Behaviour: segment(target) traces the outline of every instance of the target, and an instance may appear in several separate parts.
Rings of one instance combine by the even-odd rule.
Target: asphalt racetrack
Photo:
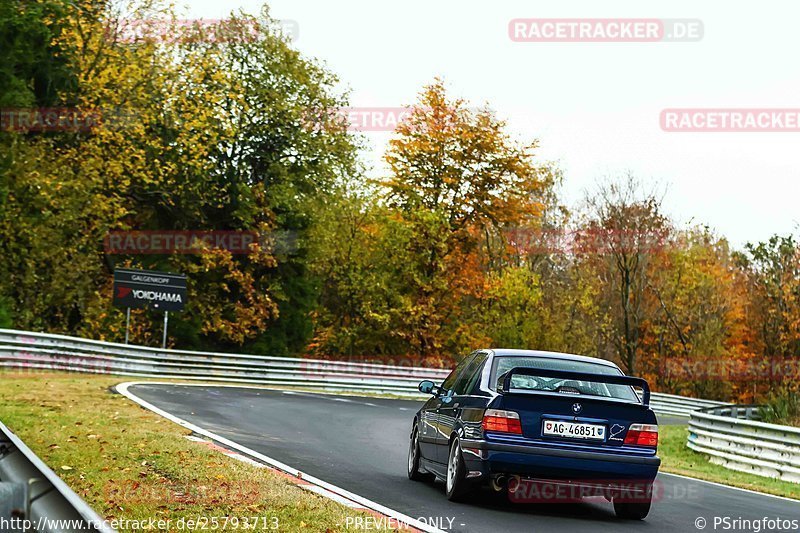
[[[451,503],[445,497],[443,483],[421,483],[408,480],[406,474],[408,437],[414,413],[422,403],[415,401],[340,396],[249,388],[152,384],[129,387],[131,393],[173,415],[328,482],[412,517],[419,518],[450,531],[466,532],[515,531],[538,532],[580,532],[585,533],[631,531],[662,532],[719,531],[769,531],[764,519],[800,522],[800,503],[664,474],[659,475],[663,496],[655,502],[647,519],[642,522],[617,520],[610,502],[534,504],[515,504],[488,491],[481,492],[467,503]],[[659,424],[685,423],[685,419],[659,416]],[[790,527],[775,531],[799,531]],[[713,522],[728,518],[727,529],[724,522]]]

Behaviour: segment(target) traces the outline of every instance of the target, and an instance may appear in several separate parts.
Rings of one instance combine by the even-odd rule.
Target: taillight
[[[632,445],[656,447],[658,443],[658,426],[650,424],[632,424],[629,429],[624,440],[624,444],[628,444]]]
[[[487,409],[484,413],[482,425],[484,431],[493,432],[501,432],[505,433],[522,434],[522,430],[519,415],[517,412],[493,409]]]

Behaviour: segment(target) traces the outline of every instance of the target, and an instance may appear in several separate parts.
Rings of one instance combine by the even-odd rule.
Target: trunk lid
[[[627,376],[599,374],[537,368],[514,367],[505,375],[497,408],[513,411],[519,414],[523,436],[526,440],[565,445],[601,447],[618,447],[623,445],[630,424],[656,424],[655,415],[648,407],[650,393],[648,384],[644,380]],[[633,390],[634,386],[643,389],[641,402]]]

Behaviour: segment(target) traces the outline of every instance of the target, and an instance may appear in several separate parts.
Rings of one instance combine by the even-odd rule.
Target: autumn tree
[[[710,229],[699,227],[675,232],[651,264],[648,288],[656,306],[654,316],[650,318],[644,337],[643,348],[645,356],[642,367],[659,387],[700,397],[728,397],[745,392],[746,383],[731,383],[714,375],[715,370],[728,364],[731,369],[738,363],[753,357],[753,335],[746,318],[747,297],[744,288],[742,272],[737,267],[729,245],[725,239],[714,234]],[[710,372],[685,376],[685,369],[707,368]]]
[[[748,275],[751,293],[750,310],[757,325],[759,347],[767,357],[800,357],[800,247],[793,236],[782,236],[774,235],[767,242],[748,243],[739,258]]]
[[[576,252],[592,265],[603,286],[602,307],[607,314],[607,326],[603,332],[605,344],[600,354],[608,358],[619,358],[626,372],[635,375],[638,369],[644,323],[653,314],[653,307],[647,296],[650,262],[671,227],[662,211],[660,198],[651,192],[644,191],[640,182],[628,174],[623,179],[602,184],[595,193],[587,198],[587,218],[577,238]]]
[[[797,379],[797,370],[800,366],[800,247],[794,235],[774,235],[766,241],[746,244],[744,252],[737,254],[737,259],[746,279],[747,301],[747,320],[754,334],[754,350],[760,357],[762,371],[752,382],[755,400],[767,404],[762,413],[766,421],[782,423],[797,423],[800,419],[800,386]]]
[[[418,101],[410,110],[409,117],[400,124],[386,154],[391,176],[382,184],[387,188],[386,203],[398,211],[403,225],[411,231],[408,246],[415,258],[405,274],[408,278],[408,307],[404,312],[409,346],[417,353],[435,353],[443,349],[443,330],[447,324],[457,322],[457,302],[476,295],[482,288],[481,262],[473,255],[484,232],[541,216],[542,198],[554,181],[550,168],[537,163],[534,157],[536,143],[518,143],[506,131],[506,124],[487,109],[470,109],[464,100],[448,98],[443,82],[438,79],[423,90]]]

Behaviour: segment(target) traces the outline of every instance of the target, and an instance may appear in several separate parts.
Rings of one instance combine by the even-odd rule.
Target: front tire
[[[456,438],[451,444],[447,470],[446,485],[446,492],[448,500],[453,501],[463,501],[464,497],[469,493],[471,487],[466,478],[466,469],[461,452],[459,440]]]
[[[430,479],[431,475],[427,473],[420,472],[420,467],[421,455],[419,443],[418,430],[417,426],[415,425],[410,439],[408,455],[408,479],[415,481],[426,481]]]
[[[642,501],[632,502],[619,502],[615,500],[613,504],[616,516],[621,519],[636,520],[643,520],[649,513],[652,501],[652,486],[648,487],[647,496],[642,498]]]

